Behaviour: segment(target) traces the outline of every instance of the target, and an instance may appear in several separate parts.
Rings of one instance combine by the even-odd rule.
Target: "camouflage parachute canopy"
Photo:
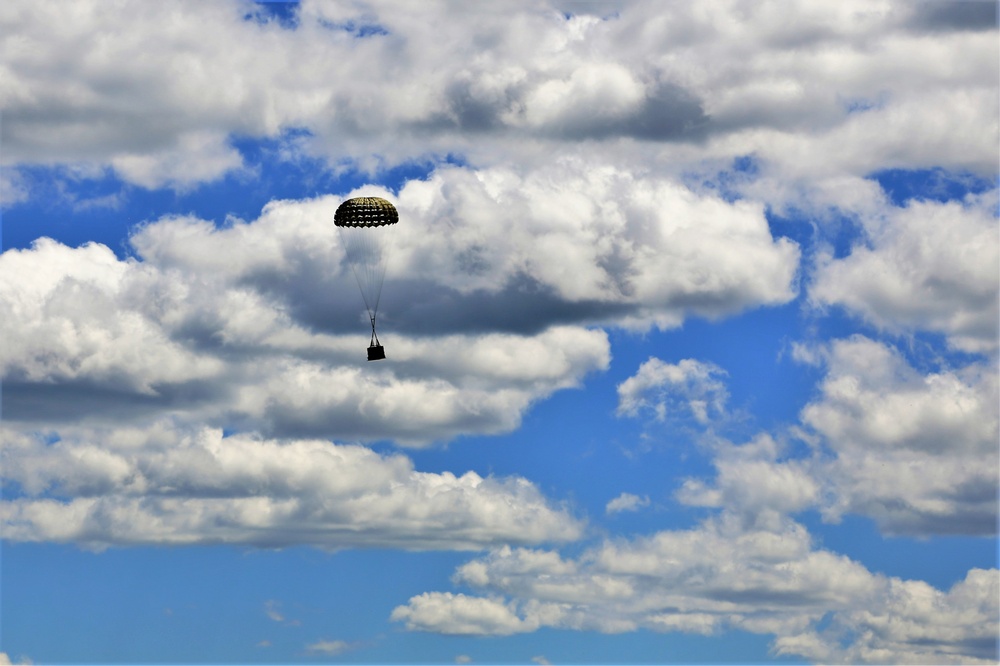
[[[344,201],[338,208],[335,215],[335,225],[339,227],[375,227],[396,224],[398,220],[398,213],[393,204],[386,200],[378,197],[357,197]]]

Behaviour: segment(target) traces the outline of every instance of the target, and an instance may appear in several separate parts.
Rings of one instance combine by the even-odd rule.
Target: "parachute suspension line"
[[[341,237],[347,258],[358,285],[370,318],[377,313],[387,264],[381,236],[383,229],[373,228],[340,228]]]
[[[352,247],[353,243],[349,243],[345,239],[345,251],[348,257],[348,262],[355,277],[364,302],[370,317],[373,316],[372,308],[369,304],[366,287],[366,281],[364,281],[358,271],[359,263],[353,255],[358,254],[348,249]],[[343,240],[350,232],[341,229],[341,236]]]
[[[372,252],[377,255],[377,260],[372,268],[371,282],[373,287],[374,301],[372,312],[373,318],[378,309],[387,266],[387,254],[384,247],[384,238],[381,237],[385,232],[385,228],[377,228],[372,230],[375,234],[367,234],[372,241]]]

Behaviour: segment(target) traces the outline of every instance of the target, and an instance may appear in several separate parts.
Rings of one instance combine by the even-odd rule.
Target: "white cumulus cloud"
[[[700,424],[707,425],[711,419],[723,415],[728,394],[721,378],[725,376],[725,371],[711,363],[685,358],[674,365],[652,357],[641,365],[637,373],[618,385],[618,406],[617,411],[619,415],[636,416],[645,411],[652,412],[657,420],[663,421],[669,416],[673,418],[693,417]]]
[[[519,477],[482,477],[472,471],[462,474],[418,472],[410,459],[400,454],[381,455],[365,447],[318,440],[272,440],[250,435],[229,435],[213,429],[181,430],[164,421],[150,428],[64,429],[57,440],[3,430],[5,485],[19,489],[15,496],[0,503],[4,535],[8,540],[70,542],[93,548],[132,544],[166,545],[233,544],[273,547],[307,544],[325,548],[390,547],[409,549],[479,549],[503,543],[573,540],[581,536],[583,524],[564,509],[545,498],[531,482]],[[283,617],[278,607],[270,602],[264,610],[277,622]]]
[[[911,330],[927,330],[945,334],[953,347],[968,351],[995,351],[1000,333],[1000,224],[997,217],[996,189],[987,195],[971,197],[966,202],[938,202],[915,201],[902,208],[888,211],[885,218],[873,219],[867,224],[868,244],[857,246],[843,259],[823,258],[809,290],[810,298],[820,304],[840,305],[882,328],[896,333]]]
[[[828,352],[828,374],[820,385],[820,397],[802,409],[802,421],[823,436],[832,456],[818,462],[814,473],[834,499],[824,510],[833,519],[848,511],[873,517],[885,532],[927,534],[939,533],[995,534],[1000,456],[996,447],[1000,431],[998,378],[995,367],[987,362],[922,374],[909,365],[899,352],[884,344],[859,336],[832,342]]]
[[[522,163],[547,161],[553,150],[580,151],[571,144],[602,142],[607,152],[630,164],[670,164],[679,171],[702,160],[757,153],[776,177],[842,173],[862,175],[877,169],[937,167],[993,173],[997,134],[995,8],[990,4],[847,0],[827,9],[799,0],[763,8],[747,0],[710,0],[696,5],[645,3],[512,4],[459,9],[451,3],[300,3],[293,29],[274,21],[252,19],[263,12],[241,2],[214,3],[178,2],[154,7],[133,0],[111,9],[99,2],[78,2],[70,13],[29,2],[8,2],[0,16],[3,33],[18,36],[2,45],[5,164],[94,163],[113,166],[121,176],[143,186],[188,187],[243,167],[230,136],[277,137],[290,128],[308,130],[307,149],[337,162],[346,157],[365,165],[396,164],[415,158],[460,152],[479,165],[507,159]]]
[[[611,514],[627,511],[636,511],[642,508],[649,506],[651,500],[646,496],[641,497],[624,491],[623,493],[609,501],[606,506],[606,513]]]
[[[949,591],[940,591],[920,581],[906,581],[874,574],[850,558],[814,547],[804,527],[785,518],[767,527],[748,527],[737,516],[725,513],[689,530],[663,531],[647,537],[607,540],[571,560],[551,551],[504,548],[459,567],[454,580],[482,590],[488,597],[429,591],[394,609],[392,619],[406,623],[407,629],[449,634],[506,635],[549,627],[617,633],[642,629],[708,634],[730,628],[775,636],[774,649],[779,653],[842,663],[924,661],[959,663],[996,658],[995,644],[985,639],[996,634],[1000,618],[995,592],[1000,579],[998,570],[973,570]],[[827,628],[820,629],[824,617],[833,619]]]
[[[427,180],[407,183],[396,198],[404,221],[390,243],[392,256],[381,311],[391,362],[376,366],[363,362],[364,318],[332,219],[339,198],[271,202],[253,222],[232,219],[221,228],[194,217],[166,217],[140,226],[130,240],[136,256],[123,260],[96,243],[72,249],[49,239],[0,255],[0,324],[9,343],[0,354],[5,383],[5,417],[19,422],[140,417],[167,411],[194,421],[283,435],[395,440],[417,446],[467,433],[493,433],[513,430],[529,405],[559,389],[576,386],[588,372],[608,367],[608,335],[593,324],[639,327],[679,325],[689,313],[717,317],[790,299],[799,250],[795,243],[772,239],[760,206],[698,195],[663,178],[637,178],[616,170],[590,171],[586,163],[566,162],[527,176],[507,169],[444,168]],[[721,397],[703,380],[688,401],[694,416],[703,421],[719,408]]]

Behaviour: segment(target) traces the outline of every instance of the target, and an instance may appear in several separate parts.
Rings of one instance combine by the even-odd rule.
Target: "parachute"
[[[389,201],[376,197],[358,197],[344,201],[335,212],[335,225],[338,229],[348,262],[355,276],[371,321],[372,333],[368,354],[368,361],[385,359],[384,347],[379,342],[376,331],[376,317],[387,264],[386,236],[391,226],[398,223],[398,212]]]

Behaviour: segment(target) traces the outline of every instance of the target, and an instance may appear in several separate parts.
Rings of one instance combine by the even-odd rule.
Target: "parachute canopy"
[[[338,208],[335,214],[335,226],[340,227],[376,227],[394,224],[398,223],[398,213],[393,204],[386,200],[378,197],[358,197],[344,201]]]
[[[375,331],[375,321],[387,264],[386,235],[391,226],[398,223],[398,213],[393,204],[384,199],[376,197],[358,197],[344,201],[337,209],[334,222],[340,234],[347,260],[356,278],[372,324],[372,337],[368,360],[377,360],[385,357]]]

